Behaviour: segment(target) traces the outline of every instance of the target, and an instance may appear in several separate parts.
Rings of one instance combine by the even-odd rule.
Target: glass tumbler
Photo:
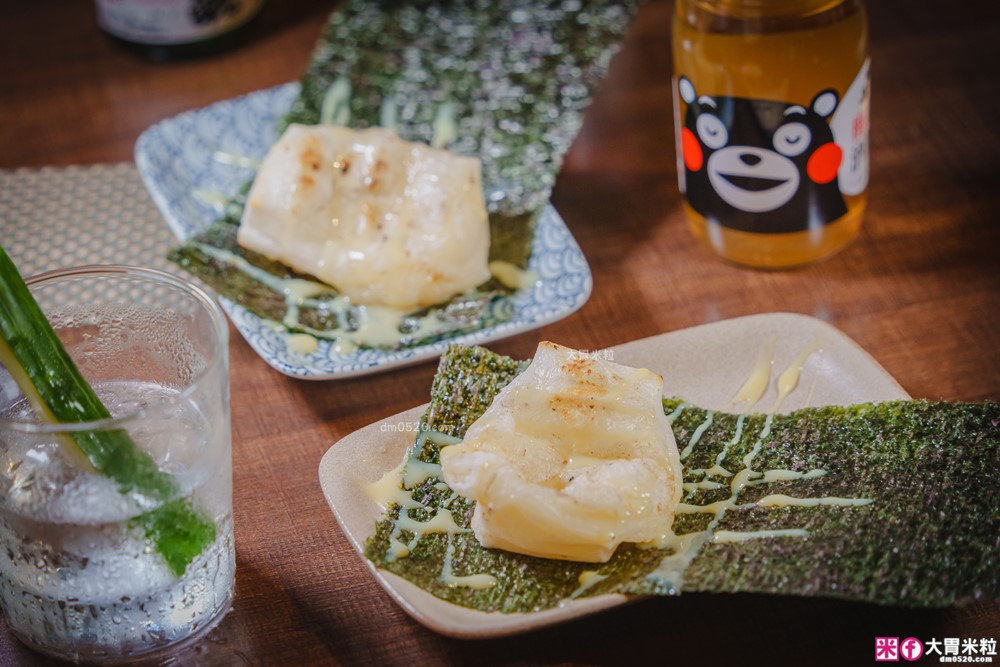
[[[74,661],[126,662],[198,636],[214,625],[229,607],[233,593],[235,566],[232,514],[232,480],[227,325],[220,308],[204,291],[174,276],[151,270],[122,266],[88,266],[40,274],[25,281],[79,369],[113,417],[82,424],[52,424],[41,421],[5,367],[0,368],[0,601],[10,629],[26,644],[43,653]],[[142,484],[128,485],[97,472],[72,442],[86,431],[108,433],[122,430],[156,464],[153,473],[167,491],[151,495]],[[191,555],[178,562],[176,553],[187,548]]]

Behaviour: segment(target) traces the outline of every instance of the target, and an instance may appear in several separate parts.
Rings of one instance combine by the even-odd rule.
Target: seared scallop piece
[[[292,124],[268,152],[252,186],[238,232],[238,244],[331,285],[354,302],[409,310],[439,303],[488,281],[489,223],[482,189],[480,160],[404,140],[390,130],[379,128],[357,130],[331,125],[308,126]]]
[[[653,542],[669,534],[682,491],[681,466],[672,430],[662,408],[662,377],[648,370],[634,368],[543,341],[528,368],[503,389],[480,418],[469,427],[462,443],[442,448],[440,456],[444,479],[454,491],[477,502],[471,526],[482,545],[535,556],[589,562],[605,562],[622,542]]]

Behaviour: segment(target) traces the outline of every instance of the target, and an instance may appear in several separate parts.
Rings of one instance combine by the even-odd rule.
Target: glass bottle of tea
[[[861,0],[678,0],[673,21],[674,92],[679,184],[688,225],[694,234],[723,258],[741,264],[764,268],[792,267],[824,258],[843,248],[858,234],[866,204],[869,154],[869,70],[867,17]]]

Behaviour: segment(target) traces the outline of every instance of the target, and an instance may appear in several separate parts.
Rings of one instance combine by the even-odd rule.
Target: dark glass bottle
[[[154,60],[169,60],[205,56],[224,51],[240,44],[252,29],[265,0],[96,0],[97,24],[115,41],[128,50]]]

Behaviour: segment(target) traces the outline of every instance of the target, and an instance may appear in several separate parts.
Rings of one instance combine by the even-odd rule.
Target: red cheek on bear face
[[[842,150],[837,144],[830,142],[819,147],[808,160],[807,167],[807,173],[811,180],[819,184],[825,184],[830,182],[836,177],[842,158]]]
[[[699,171],[703,165],[704,157],[700,144],[692,131],[687,128],[683,128],[681,141],[682,145],[682,151],[684,162],[687,168],[692,171]]]

